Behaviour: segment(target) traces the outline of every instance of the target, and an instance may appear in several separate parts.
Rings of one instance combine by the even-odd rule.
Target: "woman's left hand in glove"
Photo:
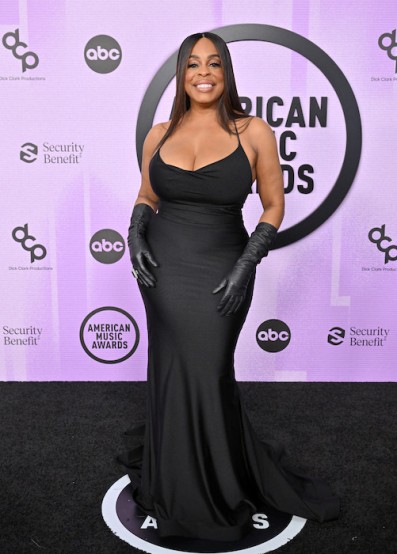
[[[255,271],[256,265],[254,262],[239,259],[233,268],[229,273],[212,292],[217,293],[225,287],[227,287],[217,307],[217,309],[221,315],[231,315],[237,312],[241,305],[245,297],[248,285],[252,275]]]

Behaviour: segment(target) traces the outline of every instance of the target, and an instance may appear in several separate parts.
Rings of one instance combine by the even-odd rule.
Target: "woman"
[[[337,518],[340,503],[325,483],[283,466],[284,448],[275,441],[259,441],[242,405],[234,373],[234,350],[251,303],[257,265],[272,246],[284,215],[284,191],[275,138],[269,125],[259,118],[246,116],[238,98],[230,56],[226,43],[214,33],[198,33],[185,38],[179,50],[176,75],[177,85],[175,102],[171,121],[154,126],[148,133],[143,147],[142,182],[132,213],[128,239],[133,269],[146,308],[148,333],[148,400],[146,421],[138,423],[129,433],[136,442],[127,459],[120,459],[127,465],[134,499],[143,512],[156,518],[160,538],[172,535],[217,540],[238,540],[252,529],[252,515],[270,505],[281,511],[320,521]],[[250,237],[244,226],[241,210],[255,180],[264,212]]]

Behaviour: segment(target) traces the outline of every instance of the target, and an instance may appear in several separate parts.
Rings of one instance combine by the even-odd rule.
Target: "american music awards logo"
[[[287,227],[278,233],[273,249],[289,245],[309,235],[324,223],[338,208],[348,193],[354,181],[361,155],[362,137],[361,119],[356,98],[347,78],[332,58],[318,46],[306,38],[289,30],[270,25],[258,24],[236,24],[210,30],[223,38],[228,43],[246,43],[247,59],[253,58],[257,64],[257,74],[253,80],[253,96],[240,98],[247,114],[266,117],[266,100],[278,105],[274,115],[286,119],[282,125],[276,120],[267,122],[275,127],[281,155],[281,164],[285,177],[287,202],[292,201],[295,210],[288,210],[288,215],[292,218]],[[286,99],[279,94],[273,83],[271,87],[271,99],[263,98],[263,88],[256,90],[256,86],[261,70],[266,75],[266,69],[261,68],[261,55],[257,48],[249,55],[252,43],[281,46],[279,57],[289,51],[300,56],[315,72],[325,92],[318,99],[310,94],[311,81],[307,82],[308,92],[297,96],[293,91],[286,93]],[[175,75],[177,50],[162,65],[150,83],[143,98],[138,116],[136,135],[137,159],[141,167],[143,142],[154,121],[159,105]],[[334,162],[324,166],[324,151],[333,150]],[[316,140],[312,141],[307,133],[316,133]],[[305,144],[311,144],[310,152],[304,149]],[[319,173],[320,164],[323,169],[326,173]],[[307,122],[304,113],[310,114]],[[323,139],[323,146],[317,149]],[[339,137],[333,140],[330,135]],[[301,151],[306,153],[299,158]],[[251,83],[245,83],[246,88]]]
[[[232,553],[263,554],[273,551],[289,542],[302,530],[306,522],[305,518],[276,511],[270,507],[264,511],[252,515],[252,531],[240,540],[234,541],[215,541],[174,536],[169,536],[161,539],[158,534],[156,518],[146,514],[136,505],[132,497],[129,478],[126,474],[110,487],[104,497],[102,504],[102,516],[109,527],[119,538],[138,549],[152,554],[215,553]]]

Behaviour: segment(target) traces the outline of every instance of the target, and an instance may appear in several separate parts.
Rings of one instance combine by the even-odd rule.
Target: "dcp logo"
[[[37,260],[41,260],[45,257],[47,252],[45,246],[38,244],[27,246],[27,240],[35,241],[36,240],[35,236],[29,235],[28,227],[27,223],[23,226],[17,227],[13,229],[12,233],[12,237],[16,242],[20,242],[24,250],[30,251],[31,257],[31,263]]]
[[[392,60],[396,62],[395,69],[395,73],[397,73],[397,49],[396,32],[396,28],[390,33],[384,33],[379,37],[378,42],[379,47],[387,52],[388,57]]]
[[[89,40],[85,48],[84,54],[87,65],[94,71],[98,73],[104,74],[112,72],[119,66],[122,57],[121,48],[118,42],[113,37],[106,35],[97,35]]]
[[[386,236],[385,231],[385,223],[382,226],[378,228],[376,227],[371,229],[368,234],[368,237],[371,242],[377,245],[378,250],[385,254],[385,259],[384,263],[386,264],[390,261],[397,261],[397,245],[389,244],[392,240],[391,237]],[[386,242],[386,246],[382,246],[382,242]],[[394,250],[394,255],[389,254]]]
[[[289,344],[291,337],[291,333],[290,329],[286,323],[277,319],[271,319],[262,323],[257,329],[256,336],[257,344],[264,350],[268,352],[279,352],[285,349]]]
[[[102,229],[94,234],[90,242],[90,251],[93,257],[100,263],[109,264],[115,263],[121,259],[125,251],[125,242],[123,238],[119,233],[112,229]]]
[[[19,40],[19,29],[17,29],[13,32],[9,32],[4,35],[2,41],[4,47],[12,51],[15,58],[22,60],[22,71],[24,72],[28,69],[33,69],[38,66],[39,60],[38,55],[31,51],[25,52],[22,54],[17,54],[17,48],[21,46],[22,47],[27,48],[27,44]]]

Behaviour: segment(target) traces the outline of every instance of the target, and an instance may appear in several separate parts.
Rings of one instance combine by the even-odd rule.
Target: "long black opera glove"
[[[275,226],[267,222],[259,222],[251,235],[242,254],[239,258],[230,272],[212,292],[216,293],[225,287],[227,287],[216,309],[223,315],[232,315],[239,309],[244,299],[250,279],[255,270],[256,266],[262,258],[268,255],[268,251],[275,241],[278,230]]]
[[[133,267],[133,275],[135,271],[137,280],[142,284],[148,287],[154,287],[156,279],[146,266],[145,261],[149,261],[154,267],[158,267],[158,263],[154,258],[145,237],[147,225],[153,216],[155,216],[155,212],[152,207],[145,203],[139,203],[134,206],[131,217],[127,240],[129,248],[131,262]]]

